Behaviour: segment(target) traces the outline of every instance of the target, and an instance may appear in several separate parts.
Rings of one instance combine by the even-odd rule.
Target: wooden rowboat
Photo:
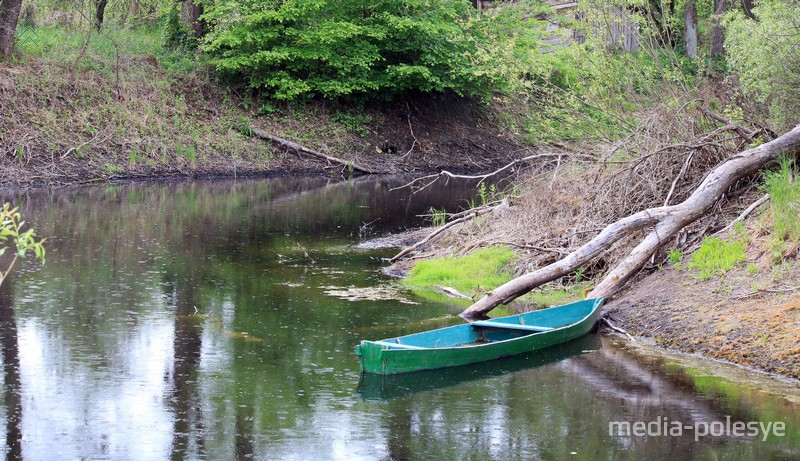
[[[603,298],[594,298],[522,314],[485,320],[403,336],[374,341],[363,340],[356,348],[362,372],[380,374],[394,374],[464,365],[492,360],[550,347],[586,335],[594,326],[600,315]]]

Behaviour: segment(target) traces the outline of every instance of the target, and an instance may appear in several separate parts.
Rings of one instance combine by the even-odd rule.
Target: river
[[[366,460],[649,459],[800,459],[800,411],[795,384],[787,394],[764,391],[763,384],[729,380],[699,366],[635,350],[614,340],[593,335],[544,353],[465,368],[386,379],[361,379],[353,347],[362,339],[376,339],[458,323],[459,305],[426,299],[380,272],[396,249],[358,249],[356,242],[420,224],[418,216],[430,207],[453,209],[464,205],[473,187],[437,185],[412,196],[408,189],[390,190],[403,182],[386,179],[339,182],[319,178],[122,184],[58,189],[3,197],[20,204],[26,220],[47,240],[47,263],[43,266],[30,259],[19,265],[0,289],[0,326],[4,399],[0,411],[6,459],[50,460],[63,459],[158,460],[169,459]],[[757,434],[732,433],[734,423],[762,423]]]

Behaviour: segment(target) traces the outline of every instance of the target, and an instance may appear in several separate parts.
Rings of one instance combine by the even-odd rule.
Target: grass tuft
[[[437,285],[451,287],[467,295],[472,295],[485,290],[490,290],[506,282],[512,278],[513,274],[510,264],[516,257],[515,253],[507,247],[493,246],[477,250],[468,255],[461,257],[434,259],[419,262],[411,271],[409,276],[403,281],[411,289],[428,290]]]
[[[795,159],[790,157],[782,157],[779,161],[779,167],[777,171],[765,173],[763,190],[771,196],[770,207],[766,214],[767,217],[771,217],[773,223],[772,228],[770,246],[774,259],[779,260],[784,257],[787,249],[796,247],[800,239],[800,222],[797,218],[800,213],[800,184],[796,181],[797,173],[797,167]]]
[[[746,243],[740,240],[731,242],[727,242],[717,237],[704,237],[701,247],[691,255],[690,260],[686,267],[689,269],[698,269],[696,277],[701,280],[705,280],[715,275],[722,274],[730,270],[737,264],[747,259],[745,252],[746,248]]]

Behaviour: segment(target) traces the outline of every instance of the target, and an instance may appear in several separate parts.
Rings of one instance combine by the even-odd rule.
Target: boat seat
[[[421,350],[430,349],[423,347],[415,346],[404,344],[385,341],[369,341],[373,343],[384,346],[388,346],[393,348],[413,350]]]
[[[555,328],[549,327],[528,325],[505,323],[499,322],[495,322],[488,320],[484,320],[482,321],[476,321],[471,323],[472,326],[488,327],[505,329],[526,330],[524,331],[541,332],[550,331]]]

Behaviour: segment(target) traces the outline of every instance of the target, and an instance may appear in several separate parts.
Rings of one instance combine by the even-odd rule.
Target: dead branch
[[[423,186],[423,189],[443,177],[455,179],[475,180],[476,179],[482,182],[507,170],[511,169],[516,165],[530,161],[535,159],[556,157],[560,159],[565,156],[572,158],[596,161],[596,157],[586,154],[544,153],[538,153],[522,158],[513,160],[509,163],[489,173],[478,175],[464,175],[456,174],[443,170],[437,174],[426,175],[415,179],[404,185],[390,189],[392,191],[414,186],[427,180],[433,180]]]
[[[428,242],[432,239],[446,230],[456,225],[457,224],[471,220],[479,216],[493,211],[496,207],[480,207],[482,208],[473,209],[471,213],[462,217],[449,222],[435,230],[423,239],[412,245],[406,248],[389,260],[392,264],[393,263],[415,250],[415,249]]]
[[[800,286],[791,287],[779,289],[758,289],[748,293],[731,298],[735,300],[740,300],[749,298],[757,296],[764,293],[778,294],[791,292],[795,291],[800,290]]]
[[[299,242],[296,242],[297,247],[302,251],[306,258],[307,258],[310,260],[311,264],[316,264],[316,261],[312,258],[304,247],[299,244]]]
[[[625,330],[615,325],[606,317],[602,317],[601,320],[613,330],[619,333],[624,335],[628,338],[633,342],[636,342],[635,338],[631,335]]]
[[[304,153],[325,160],[330,163],[335,163],[356,171],[368,174],[384,174],[388,172],[380,171],[349,161],[337,158],[311,149],[294,142],[272,135],[260,129],[251,127],[249,130],[251,134],[257,137],[271,141],[281,146],[298,153]]]
[[[472,300],[473,298],[469,296],[463,294],[454,288],[445,286],[435,285],[434,288],[437,291],[449,297],[454,298],[467,299]]]
[[[766,194],[758,200],[749,206],[735,219],[729,224],[725,227],[719,231],[718,231],[713,235],[718,235],[723,233],[728,230],[732,227],[738,222],[744,219],[757,208],[770,199],[770,194]]]
[[[701,217],[713,207],[724,193],[739,180],[756,173],[766,164],[783,154],[800,155],[800,124],[791,131],[772,141],[731,156],[709,172],[701,183],[687,199],[676,205],[651,208],[627,216],[609,225],[591,240],[561,260],[516,278],[489,292],[484,297],[462,312],[461,317],[470,318],[484,315],[498,305],[506,304],[540,285],[568,274],[606,251],[616,242],[640,230],[653,226],[653,230],[607,275],[587,297],[610,297],[617,293],[632,276],[639,271],[655,251],[666,241],[672,238],[687,225]]]

